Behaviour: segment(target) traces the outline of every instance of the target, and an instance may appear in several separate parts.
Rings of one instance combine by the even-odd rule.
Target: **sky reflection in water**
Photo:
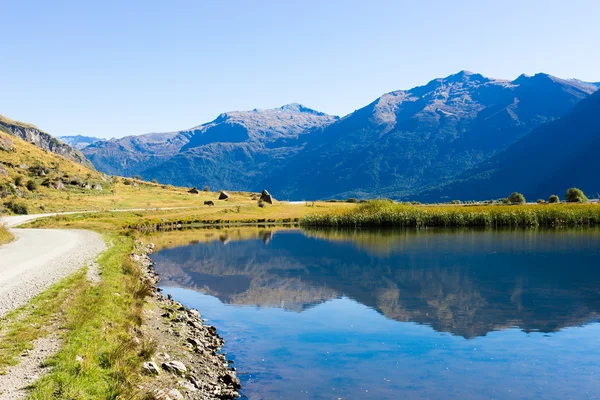
[[[235,242],[236,232],[220,232],[219,240],[162,250],[153,256],[165,290],[187,305],[198,308],[226,339],[225,351],[235,360],[243,385],[243,395],[250,399],[340,399],[455,398],[459,399],[576,398],[595,398],[600,389],[600,326],[597,322],[600,305],[599,235],[594,231],[545,233],[523,232],[435,232],[423,234],[412,232],[271,232],[258,230],[255,238]]]

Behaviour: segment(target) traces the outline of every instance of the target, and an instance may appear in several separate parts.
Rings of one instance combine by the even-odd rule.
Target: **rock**
[[[184,396],[176,389],[171,389],[168,391],[168,395],[171,399],[176,400],[180,400],[184,399]]]
[[[186,367],[182,362],[178,361],[169,361],[162,364],[162,368],[166,370],[167,371],[174,373],[178,375],[183,375],[187,372],[187,368]]]
[[[188,381],[183,381],[183,380],[178,382],[179,386],[190,392],[194,392],[198,390],[193,384]]]
[[[89,183],[85,183],[81,185],[82,188],[87,190],[91,190],[91,185]]]
[[[63,182],[60,180],[56,180],[51,183],[51,187],[52,187],[57,190],[65,190],[65,186]]]
[[[14,150],[14,146],[13,141],[9,138],[1,136],[0,137],[0,150],[10,152]]]
[[[104,190],[103,189],[103,188],[100,184],[96,184],[93,186],[93,190],[100,191]]]
[[[218,198],[220,200],[226,200],[230,198],[230,196],[227,192],[223,191],[221,191]]]
[[[204,201],[204,205],[213,206],[215,205],[213,201],[211,200],[207,200],[209,201]]]
[[[263,190],[259,199],[267,203],[272,204],[273,204],[273,200],[274,200],[272,196],[267,190]]]
[[[0,165],[0,176],[1,176],[5,177],[8,176],[8,171],[4,166]]]
[[[234,388],[237,389],[241,388],[241,384],[239,380],[236,375],[231,372],[226,372],[226,373],[220,376],[219,379],[220,380],[225,384]]]
[[[188,189],[188,193],[193,194],[198,194],[200,193],[198,189],[195,187],[191,188],[189,191]]]
[[[82,356],[78,355],[75,358],[76,361],[80,363],[82,363],[84,360]]]
[[[144,373],[148,374],[149,375],[159,375],[160,371],[158,365],[154,362],[144,362],[142,368]]]
[[[189,338],[188,337],[187,342],[193,346],[193,348],[197,348],[197,347],[201,346],[201,343],[197,340],[194,338]]]
[[[192,309],[188,310],[188,312],[189,315],[199,320],[201,317],[201,315],[199,311],[195,309]]]

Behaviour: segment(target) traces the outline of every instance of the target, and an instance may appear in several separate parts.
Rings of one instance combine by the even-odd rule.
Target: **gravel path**
[[[61,279],[75,272],[86,265],[92,264],[96,256],[106,248],[105,242],[100,235],[94,232],[81,230],[45,229],[18,229],[10,228],[16,240],[6,245],[0,246],[0,316],[11,310],[24,304],[36,295]],[[48,214],[26,216],[4,217],[1,222],[5,223],[9,228],[28,221],[48,215]]]

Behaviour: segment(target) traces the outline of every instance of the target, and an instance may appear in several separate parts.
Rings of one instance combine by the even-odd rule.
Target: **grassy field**
[[[196,225],[211,226],[233,224],[243,224],[289,223],[298,221],[308,215],[338,212],[355,208],[354,204],[317,202],[306,205],[302,204],[278,203],[260,208],[253,199],[247,198],[235,199],[225,202],[217,202],[217,205],[210,207],[206,206],[168,210],[149,210],[118,212],[107,211],[94,213],[63,215],[38,220],[31,223],[29,227],[55,227],[87,229],[104,232],[126,231],[132,229],[147,233],[163,230],[176,229],[178,224],[185,226]]]
[[[374,200],[361,204],[353,210],[337,210],[333,212],[309,215],[300,220],[302,226],[352,227],[514,227],[526,227],[593,226],[600,225],[600,205],[594,204],[575,204],[497,205],[446,205],[416,206],[399,204],[384,200]]]

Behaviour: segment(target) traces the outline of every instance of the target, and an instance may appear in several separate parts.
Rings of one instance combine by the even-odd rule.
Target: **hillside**
[[[597,89],[597,85],[576,80],[564,80],[545,74],[530,76],[523,75],[512,81],[493,79],[465,71],[444,78],[434,79],[424,86],[387,93],[368,105],[340,119],[294,104],[271,110],[258,110],[224,113],[213,121],[184,131],[150,134],[97,142],[84,148],[83,152],[98,169],[107,173],[141,177],[179,185],[259,191],[267,187],[277,198],[304,199],[386,196],[400,199],[411,198],[429,188],[444,184],[500,152],[537,127],[560,117]]]
[[[506,196],[513,191],[521,191],[530,201],[539,198],[547,199],[550,194],[557,194],[562,197],[569,187],[578,187],[590,195],[596,195],[600,190],[600,183],[597,177],[597,156],[600,151],[600,91],[582,101],[570,112],[562,118],[539,127],[493,158],[458,178],[455,182],[425,193],[420,198],[426,201],[437,201],[441,199],[493,199]]]
[[[411,198],[420,190],[447,181],[504,149],[540,125],[560,117],[569,111],[580,101],[596,90],[594,85],[572,80],[562,80],[542,73],[532,77],[523,75],[513,81],[489,79],[480,75],[463,71],[445,78],[433,80],[424,86],[405,91],[397,91],[386,94],[367,106],[326,127],[322,134],[313,136],[303,151],[293,158],[277,173],[269,177],[261,184],[284,198],[372,197]]]
[[[257,189],[256,184],[260,177],[267,174],[286,158],[302,149],[306,137],[321,127],[335,121],[335,117],[318,112],[297,104],[291,104],[275,109],[228,112],[221,115],[213,121],[184,131],[168,133],[155,133],[99,142],[85,148],[83,152],[99,169],[108,173],[127,175],[139,175],[148,180],[153,179],[177,185],[190,186],[205,186],[238,190]]]
[[[0,131],[10,134],[33,144],[41,149],[50,151],[89,168],[94,169],[93,165],[87,160],[83,154],[69,145],[64,143],[33,125],[13,120],[4,116],[0,115]]]

